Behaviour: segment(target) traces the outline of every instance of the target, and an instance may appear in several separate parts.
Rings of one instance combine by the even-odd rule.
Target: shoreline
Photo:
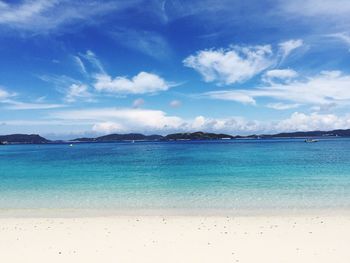
[[[34,208],[25,209],[21,208],[15,209],[8,209],[0,208],[0,219],[7,218],[88,218],[111,217],[125,217],[132,216],[159,217],[163,216],[172,217],[294,217],[317,216],[339,216],[350,217],[350,209],[339,208],[315,209],[263,209],[192,209],[96,209],[74,208],[63,209],[57,208]]]

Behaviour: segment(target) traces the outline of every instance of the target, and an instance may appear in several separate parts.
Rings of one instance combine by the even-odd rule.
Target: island
[[[139,133],[117,134],[112,134],[96,137],[86,137],[78,138],[66,141],[62,140],[57,140],[53,141],[45,138],[37,134],[22,134],[0,135],[0,145],[9,144],[52,144],[67,143],[108,142],[135,141],[181,141],[212,140],[224,140],[247,139],[267,139],[290,138],[309,138],[332,137],[350,137],[350,129],[336,129],[338,130],[326,131],[306,131],[290,132],[274,134],[264,134],[242,135],[232,135],[220,133],[211,133],[199,131],[195,132],[176,133],[165,135],[165,136],[156,134],[146,135]]]
[[[0,135],[0,142],[2,145],[7,144],[45,144],[50,142],[51,141],[47,139],[36,134],[13,134],[9,135]]]

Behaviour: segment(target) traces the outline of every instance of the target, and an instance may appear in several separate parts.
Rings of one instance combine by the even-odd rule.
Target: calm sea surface
[[[350,209],[350,139],[335,139],[321,140],[317,143],[306,143],[302,140],[293,140],[254,140],[191,142],[156,142],[76,144],[72,147],[68,145],[16,145],[0,146],[0,208],[61,208],[128,209],[267,209],[329,208]]]

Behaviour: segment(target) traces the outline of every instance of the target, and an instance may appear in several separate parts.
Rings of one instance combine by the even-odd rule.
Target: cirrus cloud
[[[137,0],[125,1],[96,1],[92,0],[80,1],[52,0],[39,0],[35,1],[29,0],[24,0],[17,3],[10,3],[0,0],[0,25],[28,32],[45,33],[55,30],[64,25],[70,24],[74,24],[79,21],[80,23],[85,22],[85,23],[92,22],[96,23],[97,19],[108,13],[120,11],[138,2]],[[96,18],[93,21],[92,18]]]
[[[298,104],[311,105],[323,105],[333,103],[346,105],[350,103],[350,92],[349,88],[350,84],[350,75],[346,75],[339,71],[322,71],[322,72],[314,76],[303,79],[296,80],[285,83],[273,83],[269,85],[247,89],[227,90],[215,91],[204,93],[204,96],[214,99],[238,101],[244,103],[256,101],[255,99],[263,97],[281,101],[286,101]]]

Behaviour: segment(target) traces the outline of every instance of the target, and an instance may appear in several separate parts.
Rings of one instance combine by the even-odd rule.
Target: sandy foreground
[[[228,216],[130,216],[105,216],[101,217],[61,218],[54,217],[42,218],[4,217],[0,219],[0,262],[10,263],[15,262],[150,262],[192,262],[279,262],[304,262],[311,263],[332,262],[336,263],[345,262],[350,262],[350,216],[319,216],[315,215],[305,216],[250,216],[240,217]]]

